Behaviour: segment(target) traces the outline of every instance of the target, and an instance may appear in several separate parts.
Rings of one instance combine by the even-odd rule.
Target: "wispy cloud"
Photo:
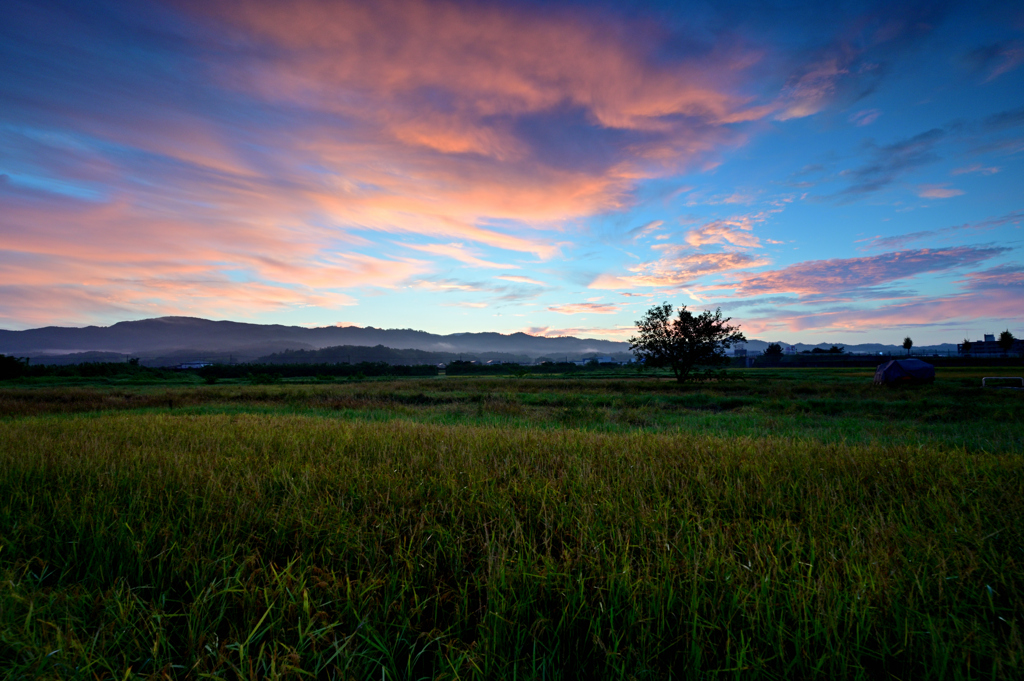
[[[942,296],[920,296],[906,302],[889,304],[879,308],[864,308],[845,306],[823,311],[808,311],[797,308],[786,310],[771,310],[759,318],[748,317],[744,319],[741,326],[747,333],[762,333],[780,330],[788,330],[793,332],[824,331],[855,333],[869,329],[874,331],[891,329],[895,332],[893,342],[898,342],[906,329],[917,327],[934,328],[978,320],[1020,320],[1015,311],[1021,300],[1020,288],[1001,287],[995,289]]]
[[[964,283],[967,289],[974,291],[999,290],[1017,290],[1019,294],[1024,294],[1024,266],[1006,264],[980,271],[968,273],[965,279],[957,283]]]
[[[836,92],[838,80],[851,72],[846,67],[848,61],[836,55],[810,65],[801,73],[793,77],[784,89],[785,107],[775,116],[780,120],[810,116],[822,110]]]
[[[843,174],[853,181],[841,194],[847,196],[867,194],[884,188],[905,173],[913,169],[936,161],[940,157],[934,152],[935,148],[946,136],[946,132],[938,127],[904,140],[880,147],[873,147],[871,162]]]
[[[856,126],[861,127],[869,125],[878,119],[882,113],[880,109],[868,109],[856,112],[850,115],[848,120]]]
[[[635,241],[659,229],[664,224],[662,220],[654,220],[629,230],[626,234],[627,237]]]
[[[620,310],[619,306],[612,304],[588,303],[571,303],[551,306],[547,308],[550,311],[568,315],[592,313],[593,314],[612,314],[616,313]]]
[[[587,287],[592,289],[632,289],[644,287],[678,287],[690,284],[700,277],[735,270],[757,267],[768,264],[767,260],[738,252],[728,253],[694,253],[669,256],[630,268],[631,275],[619,276],[611,274],[600,274]]]
[[[975,173],[979,173],[983,175],[992,175],[997,173],[1002,169],[994,166],[985,166],[979,163],[968,166],[952,169],[949,173],[954,176],[959,175]]]
[[[5,75],[5,160],[3,242],[8,251],[35,254],[39,277],[59,286],[82,286],[58,275],[70,253],[107,286],[104,296],[111,314],[122,315],[131,294],[120,300],[109,264],[165,261],[167,275],[203,271],[193,282],[246,279],[277,289],[391,287],[435,268],[426,258],[355,255],[353,245],[379,242],[381,233],[419,236],[418,251],[475,267],[512,268],[475,249],[490,247],[552,260],[563,249],[565,222],[625,207],[637,182],[697,167],[744,140],[739,125],[771,114],[743,91],[756,55],[738,47],[716,51],[659,51],[668,36],[641,20],[625,30],[579,8],[549,12],[533,7],[394,0],[379,3],[303,0],[287,4],[257,0],[253,2],[184,2],[151,17],[147,6],[110,20],[125,23],[121,30],[82,30],[77,15],[19,6],[34,34],[16,47],[32,54]],[[45,304],[34,313],[6,299],[0,303],[0,315],[39,319]],[[211,284],[210,295],[194,295],[193,300],[215,300],[224,290]],[[152,37],[142,56],[135,30]],[[336,290],[325,306],[352,299]],[[39,72],[46,72],[51,86],[39,87]],[[154,302],[138,309],[172,311]],[[69,69],[69,49],[79,56]]]
[[[989,116],[983,121],[984,128],[990,131],[998,131],[1024,124],[1024,107],[1020,107],[1015,109],[1005,110]]]
[[[976,48],[968,52],[964,57],[964,62],[976,72],[985,74],[984,82],[990,82],[1002,75],[1014,70],[1024,62],[1024,43],[1017,40],[1008,40],[994,43]]]
[[[737,217],[715,220],[705,224],[698,228],[689,230],[685,236],[685,241],[689,246],[698,247],[706,245],[719,244],[744,248],[761,248],[760,241],[751,233],[755,219],[748,216]],[[654,246],[654,248],[664,248],[668,245]]]
[[[438,280],[421,280],[415,281],[412,285],[417,288],[439,292],[477,292],[486,291],[485,287],[478,283],[466,282],[453,279],[442,279]]]
[[[438,244],[407,244],[401,244],[409,248],[436,255],[448,257],[474,267],[500,269],[519,269],[514,265],[496,263],[484,260],[477,256],[479,252],[469,248],[460,243]]]
[[[495,277],[497,279],[517,283],[522,283],[537,286],[548,286],[544,282],[528,277],[516,275],[500,275]]]
[[[963,195],[965,192],[956,188],[952,188],[947,185],[933,184],[923,184],[918,186],[917,190],[918,196],[923,198],[942,199],[950,198]]]
[[[992,218],[974,223],[966,223],[934,230],[926,230],[888,237],[876,237],[870,240],[865,248],[872,249],[883,249],[890,250],[902,248],[911,243],[927,240],[932,241],[949,237],[964,232],[972,232],[989,230],[1007,224],[1021,223],[1024,219],[1024,212],[1014,212],[996,218]]]
[[[523,332],[531,335],[552,338],[570,336],[580,338],[607,338],[623,340],[635,334],[636,330],[634,326],[599,327],[580,327],[558,328],[547,326],[531,326],[523,329]]]
[[[881,285],[926,273],[941,272],[979,263],[1011,250],[1005,247],[975,247],[964,246],[951,248],[906,250],[859,258],[806,261],[778,270],[743,274],[729,285],[740,297],[786,293],[798,294],[802,296],[848,292],[856,289]]]

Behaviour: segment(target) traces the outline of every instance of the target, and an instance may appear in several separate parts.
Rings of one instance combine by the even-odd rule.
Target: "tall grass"
[[[624,432],[340,420],[292,414],[193,414],[121,412],[95,416],[39,416],[0,421],[0,666],[6,678],[285,678],[733,678],[1016,678],[1022,673],[1024,463],[1018,453],[995,454],[944,447],[842,443],[779,435],[722,438],[694,432]]]

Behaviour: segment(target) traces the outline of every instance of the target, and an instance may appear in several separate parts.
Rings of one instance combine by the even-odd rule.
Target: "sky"
[[[308,0],[4,1],[0,35],[0,329],[88,325],[172,315],[311,326],[350,325],[419,329],[437,333],[496,331],[627,340],[644,311],[664,300],[696,311],[719,308],[751,338],[810,343],[954,343],[1007,329],[1024,336],[1024,2],[465,2]]]

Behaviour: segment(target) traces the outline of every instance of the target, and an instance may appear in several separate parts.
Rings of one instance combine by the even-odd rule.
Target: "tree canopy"
[[[1014,337],[1008,329],[1002,332],[1001,332],[997,342],[1004,353],[1009,353],[1013,347],[1014,341]]]
[[[673,317],[673,306],[667,302],[650,308],[642,319],[636,322],[638,335],[629,339],[635,358],[647,366],[671,368],[677,380],[682,383],[694,376],[696,367],[719,366],[727,362],[725,351],[736,343],[745,342],[746,338],[737,327],[728,324],[731,318],[723,318],[720,308],[695,315],[682,304]]]

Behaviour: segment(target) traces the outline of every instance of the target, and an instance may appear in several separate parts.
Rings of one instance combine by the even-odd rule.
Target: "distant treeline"
[[[378,345],[372,347],[344,345],[321,348],[317,350],[287,350],[259,358],[257,363],[274,364],[296,364],[309,365],[332,364],[386,363],[390,365],[420,365],[446,363],[466,359],[491,359],[497,361],[523,363],[530,362],[531,358],[525,355],[518,355],[507,353],[484,353],[479,357],[464,353],[426,351],[414,349],[396,349]]]
[[[775,356],[753,355],[748,358],[733,358],[732,367],[743,367],[750,358],[753,368],[863,368],[874,367],[892,360],[907,359],[907,354],[864,355],[844,354],[831,355],[827,353],[813,354],[800,354]],[[1023,359],[1014,357],[980,357],[913,354],[911,358],[920,360],[939,367],[1021,366]]]
[[[89,378],[134,376],[154,378],[162,378],[174,376],[176,372],[172,370],[141,366],[136,358],[126,362],[88,362],[70,365],[57,365],[31,364],[27,358],[20,358],[0,354],[0,380],[22,377],[85,377]]]
[[[324,377],[419,376],[436,375],[438,371],[436,365],[390,365],[384,362],[361,362],[357,364],[283,364],[279,365],[262,363],[228,364],[217,364],[197,369],[179,369],[157,368],[143,366],[135,359],[125,362],[91,362],[72,365],[32,365],[27,359],[0,355],[0,380],[41,377],[77,378],[115,378],[164,379],[177,377],[184,373],[195,373],[212,382],[222,378],[247,379],[257,382],[271,382],[283,378],[306,377]]]
[[[256,378],[261,383],[264,378],[328,377],[333,378],[346,377],[411,376],[428,376],[437,375],[438,369],[434,364],[406,365],[392,365],[385,362],[361,362],[357,364],[345,364],[299,363],[277,364],[256,363],[231,365],[217,364],[198,369],[197,373],[207,380]]]

